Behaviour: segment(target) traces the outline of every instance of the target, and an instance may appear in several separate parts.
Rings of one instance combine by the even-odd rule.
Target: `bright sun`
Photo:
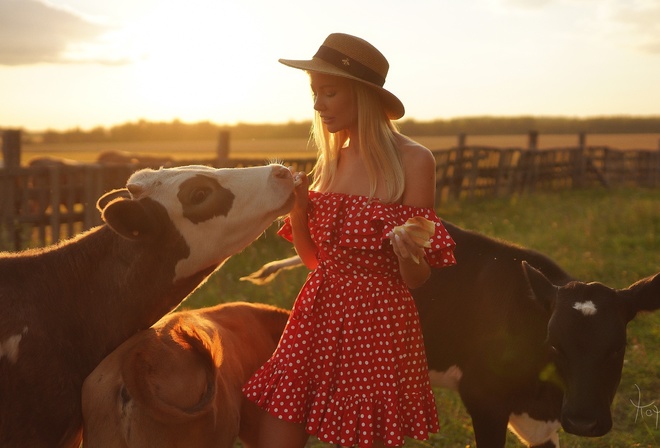
[[[139,95],[154,108],[176,108],[182,119],[194,119],[198,117],[215,117],[243,102],[250,91],[249,86],[255,82],[256,73],[248,68],[256,56],[251,52],[244,51],[241,45],[252,30],[238,29],[238,23],[244,29],[249,15],[235,2],[219,2],[212,0],[194,0],[187,2],[166,2],[154,13],[132,26],[126,31],[131,37],[130,47],[137,60],[134,66],[134,75],[139,86]]]

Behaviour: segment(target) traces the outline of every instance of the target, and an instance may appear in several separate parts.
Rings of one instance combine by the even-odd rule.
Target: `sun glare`
[[[138,86],[138,94],[155,109],[171,112],[175,108],[180,118],[194,120],[200,117],[215,118],[228,108],[246,100],[250,83],[254,82],[255,74],[249,67],[255,55],[242,49],[246,33],[245,26],[247,13],[233,2],[222,2],[193,0],[189,2],[166,3],[156,12],[132,26],[128,32],[132,38],[131,51],[135,56],[134,73]]]

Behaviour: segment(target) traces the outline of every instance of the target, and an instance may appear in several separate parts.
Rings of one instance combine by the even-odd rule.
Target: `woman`
[[[433,210],[435,193],[435,162],[431,151],[397,132],[393,121],[405,115],[402,101],[382,87],[390,64],[376,48],[360,38],[340,33],[329,35],[312,60],[280,60],[283,64],[309,72],[315,111],[313,134],[319,151],[311,188],[306,173],[297,173],[296,202],[279,234],[292,241],[303,262],[311,271],[295,303],[287,326],[272,358],[250,379],[243,389],[247,397],[269,412],[260,434],[260,447],[303,448],[311,433],[321,441],[348,446],[402,446],[406,436],[424,440],[439,429],[435,401],[430,387],[419,319],[410,291],[428,279],[431,265],[439,267],[454,264],[453,242]],[[428,247],[394,228],[419,215],[434,222]]]

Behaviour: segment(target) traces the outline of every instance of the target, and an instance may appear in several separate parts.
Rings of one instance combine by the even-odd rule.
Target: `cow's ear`
[[[157,225],[154,221],[152,214],[147,210],[141,201],[130,199],[121,198],[112,200],[102,211],[102,218],[113,231],[125,238],[133,240],[143,239],[149,235],[153,235],[157,229]]]
[[[557,296],[557,287],[545,277],[545,275],[525,261],[522,261],[522,267],[527,281],[532,293],[532,298],[542,305],[546,311],[551,312],[554,308]]]
[[[623,305],[628,315],[628,320],[633,319],[638,311],[654,311],[660,308],[660,273],[655,275],[642,279],[625,289],[618,291],[618,295],[623,298]]]
[[[164,328],[169,329],[155,340],[143,339],[131,349],[130,355],[124,360],[121,370],[127,393],[133,398],[140,408],[148,410],[149,414],[157,420],[166,424],[182,423],[214,412],[217,392],[216,365],[220,365],[219,352],[216,348],[218,343],[213,336],[208,335],[203,321],[179,322],[172,326],[168,323]],[[181,384],[186,384],[186,394],[181,393]],[[230,364],[238,360],[232,359],[222,361]],[[153,332],[148,335],[153,336],[157,332]],[[168,360],[163,361],[164,354]]]
[[[97,209],[102,212],[105,207],[111,202],[116,199],[120,199],[122,198],[127,199],[131,198],[130,192],[125,188],[120,189],[116,189],[108,192],[102,195],[98,200],[96,204]]]

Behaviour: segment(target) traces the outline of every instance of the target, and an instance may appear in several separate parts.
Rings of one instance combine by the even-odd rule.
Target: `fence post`
[[[522,190],[526,189],[531,192],[535,192],[536,183],[538,179],[538,172],[541,156],[537,151],[538,147],[538,131],[534,130],[530,130],[528,134],[528,146],[527,151],[525,151],[520,155],[524,157],[523,170],[523,183]]]
[[[48,167],[48,170],[47,170],[50,182],[50,201],[51,213],[50,217],[51,237],[51,244],[58,242],[61,238],[61,214],[60,207],[62,195],[61,187],[62,181],[62,170],[58,165]]]
[[[454,167],[452,179],[449,194],[454,196],[455,199],[459,199],[461,195],[463,181],[465,173],[464,160],[464,155],[466,148],[466,133],[458,133],[458,140],[455,154]]]
[[[230,150],[230,132],[225,130],[219,131],[217,150],[217,162],[219,167],[226,166],[229,158]]]
[[[459,133],[458,136],[457,146],[462,149],[465,148],[466,144],[466,133]],[[660,146],[660,141],[659,144]]]
[[[7,178],[7,183],[2,186],[3,190],[1,193],[6,196],[6,210],[0,210],[4,222],[0,222],[0,226],[7,226],[7,237],[13,239],[14,250],[20,250],[22,243],[22,236],[21,227],[18,221],[21,203],[17,200],[17,194],[21,190],[16,177],[9,175]],[[2,154],[4,167],[8,172],[20,169],[21,149],[21,130],[5,130],[0,133],[2,144]]]
[[[87,230],[101,223],[100,215],[99,212],[95,206],[96,201],[105,193],[102,182],[102,168],[100,164],[96,163],[92,163],[87,165],[84,171],[84,195],[85,199],[83,211],[83,225],[82,230]]]
[[[21,130],[5,130],[2,134],[2,149],[4,164],[5,168],[16,168],[20,167],[21,161]]]
[[[528,149],[530,150],[534,150],[538,149],[538,131],[534,130],[530,130],[528,136]]]
[[[573,187],[584,187],[586,180],[586,167],[587,163],[586,154],[586,132],[580,132],[578,136],[578,145],[576,152],[575,159],[573,160],[574,168]]]

